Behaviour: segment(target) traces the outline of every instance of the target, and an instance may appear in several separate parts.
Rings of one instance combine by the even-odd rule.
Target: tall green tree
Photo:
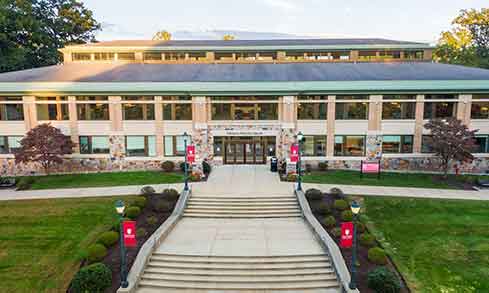
[[[489,68],[489,8],[483,8],[480,10],[473,9],[465,10],[461,10],[460,14],[452,22],[453,28],[449,31],[442,32],[441,37],[435,50],[435,57],[438,61],[446,63],[474,66]]]
[[[0,72],[25,69],[56,64],[61,61],[61,56],[57,50],[67,45],[84,43],[95,40],[95,34],[102,26],[94,19],[92,11],[88,10],[79,0],[0,0]]]

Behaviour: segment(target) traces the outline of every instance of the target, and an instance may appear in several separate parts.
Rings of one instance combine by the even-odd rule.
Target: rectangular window
[[[5,121],[17,121],[24,120],[23,106],[21,102],[23,98],[19,97],[0,97],[0,103],[3,101],[9,102],[12,101],[18,101],[21,103],[17,104],[0,104],[0,120]]]
[[[132,156],[145,157],[151,157],[156,155],[156,145],[155,136],[126,136],[126,155],[130,157]]]
[[[215,52],[215,60],[226,61],[234,60],[233,55],[233,53],[229,52]]]
[[[400,51],[380,51],[379,54],[379,58],[382,59],[400,59]]]
[[[115,60],[115,53],[94,53],[94,59],[98,61],[106,61]]]
[[[304,156],[325,156],[326,154],[326,136],[304,136],[304,139],[302,152]]]
[[[58,103],[63,101],[67,101],[67,97],[39,97],[35,100],[40,101],[51,101],[54,103],[46,104],[36,104],[37,114],[37,120],[69,120],[69,115],[68,104],[64,103]]]
[[[433,153],[433,150],[431,146],[431,135],[422,135],[422,139],[421,150],[422,153]]]
[[[87,61],[91,60],[91,54],[89,53],[72,53],[72,60],[75,61]]]
[[[489,119],[489,102],[472,102],[471,111],[471,119]]]
[[[78,120],[109,120],[109,103],[97,103],[100,102],[108,101],[108,97],[102,96],[88,96],[84,97],[80,96],[81,97],[77,97],[77,101],[86,101],[92,103],[82,104],[77,104],[77,108]]]
[[[202,61],[206,60],[206,52],[191,52],[189,53],[188,54],[189,60],[196,61]]]
[[[413,100],[413,102],[396,102],[398,101],[383,102],[382,107],[382,119],[391,120],[415,119],[415,111],[416,105],[414,101],[416,97],[413,95],[384,95],[383,98],[385,100]]]
[[[160,61],[162,60],[162,56],[161,52],[144,52],[143,55],[143,60],[146,61]]]
[[[424,57],[424,52],[422,51],[405,51],[404,54],[404,58],[407,59],[423,59]]]
[[[358,59],[361,60],[367,61],[370,60],[377,59],[377,52],[375,51],[365,51],[363,50],[358,52]]]
[[[212,106],[212,120],[232,120],[231,113],[231,104],[223,104],[213,103]]]
[[[344,136],[338,135],[340,136],[335,136],[335,146],[334,148],[335,156],[365,156],[365,136]]]
[[[16,151],[21,147],[20,142],[23,138],[22,136],[0,136],[0,154],[12,154]]]
[[[304,55],[305,53],[303,52],[290,51],[286,52],[286,60],[303,60],[305,59]]]
[[[192,97],[182,96],[169,96],[167,97],[163,97],[163,101],[171,101],[176,102],[180,101],[183,102],[187,102],[187,103],[163,103],[163,120],[192,120],[192,104],[188,102],[192,100]]]
[[[297,112],[299,120],[327,120],[327,96],[299,96],[298,112]],[[321,101],[318,103],[305,103],[300,101]]]
[[[352,102],[350,103],[336,103],[336,107],[335,111],[337,120],[366,120],[368,116],[368,102]]]
[[[277,97],[213,97],[213,100],[228,101],[232,100],[237,102],[235,103],[212,103],[212,120],[278,120],[278,103],[239,103],[240,100],[246,101],[259,100],[261,99],[266,100],[277,100]]]
[[[185,143],[184,136],[164,136],[164,150],[165,156],[185,156]],[[189,144],[190,142],[191,141],[187,142]]]
[[[80,139],[80,153],[83,154],[106,154],[110,153],[109,142],[109,137],[107,136],[80,136],[79,141]]]
[[[400,135],[402,136],[396,135],[386,135],[384,136],[383,137],[382,148],[382,152],[386,154],[397,153],[412,153],[413,151],[413,136],[411,135]]]
[[[121,99],[125,102],[122,104],[123,112],[123,120],[154,120],[154,104],[140,103],[127,103],[127,101],[154,101],[154,97],[144,96],[140,97],[126,96]]]
[[[349,60],[350,58],[350,51],[335,51],[337,52],[332,52],[331,55],[334,60]]]
[[[425,102],[424,105],[424,119],[434,119],[441,118],[456,117],[457,105],[455,102]]]
[[[135,53],[118,53],[118,60],[127,61],[134,61],[135,59]]]
[[[488,135],[476,135],[475,138],[475,147],[474,152],[477,153],[487,153],[489,152],[488,145]]]
[[[164,55],[164,60],[167,61],[174,61],[185,60],[186,58],[186,53],[184,52],[165,52]]]

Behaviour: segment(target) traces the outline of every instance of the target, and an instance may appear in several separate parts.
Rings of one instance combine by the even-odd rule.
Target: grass
[[[84,249],[95,240],[100,233],[110,228],[116,217],[113,206],[116,198],[88,198],[84,199],[69,199],[12,201],[0,202],[0,292],[65,292],[84,255]],[[132,197],[124,197],[125,201]]]
[[[80,174],[58,175],[53,175],[34,177],[35,181],[30,188],[36,190],[42,189],[65,188],[101,187],[131,185],[153,184],[174,183],[179,183],[183,182],[184,178],[183,174],[171,172],[143,171],[139,171],[135,172],[100,173]]]
[[[310,183],[336,184],[355,185],[385,186],[402,187],[436,188],[443,189],[458,189],[447,182],[436,180],[435,181],[432,174],[412,173],[405,173],[383,172],[380,179],[377,179],[377,175],[364,175],[362,179],[360,176],[359,171],[339,170],[331,170],[333,171],[319,172],[312,172],[303,176],[303,182]]]
[[[489,292],[489,202],[484,201],[422,199],[410,199],[371,197],[366,197],[365,201],[367,218],[373,226],[373,233],[380,237],[381,242],[407,280],[413,292]]]

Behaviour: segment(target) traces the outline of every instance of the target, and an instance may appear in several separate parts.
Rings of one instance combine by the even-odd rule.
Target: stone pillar
[[[335,104],[336,96],[328,96],[327,115],[327,135],[326,156],[328,157],[332,157],[334,156],[334,152],[335,130],[335,123],[336,117]]]
[[[423,52],[423,59],[429,61],[433,59],[433,50],[429,50],[425,49]]]
[[[160,157],[164,156],[164,130],[163,111],[162,96],[156,96],[154,97],[155,107],[155,128],[156,150],[156,154],[159,158]]]
[[[351,50],[350,53],[350,61],[356,61],[358,60],[359,52],[358,50]]]
[[[198,168],[202,165],[199,163],[206,159],[212,159],[213,152],[211,143],[212,139],[208,127],[208,111],[209,106],[207,98],[204,96],[200,96],[196,97],[192,97],[192,114],[193,122],[192,141],[196,147],[196,160]]]
[[[67,51],[63,52],[63,63],[69,63],[73,61],[72,58],[72,53],[71,51],[65,52]]]
[[[286,52],[284,51],[278,51],[277,54],[277,60],[280,61],[284,61],[286,58]]]
[[[71,139],[75,145],[73,152],[78,154],[79,152],[80,154],[79,137],[78,120],[77,113],[76,96],[69,96],[68,99],[68,105],[69,117],[70,127]]]
[[[110,154],[114,161],[116,165],[118,165],[120,170],[122,170],[124,164],[125,152],[125,138],[123,134],[122,111],[121,96],[108,96],[109,104],[109,118],[111,121],[111,135],[109,136]]]
[[[295,142],[295,136],[297,120],[297,107],[298,105],[296,96],[284,96],[281,106],[281,117],[280,121],[281,125],[281,132],[279,137],[277,137],[277,148],[276,152],[279,159],[287,159],[289,155],[290,145]]]
[[[143,58],[144,60],[143,56],[143,52],[135,52],[135,60],[136,62],[140,62],[140,63],[144,61]]]
[[[211,52],[213,51],[209,52],[209,51],[207,52],[206,53],[206,60],[209,61],[215,61],[215,52]]]
[[[121,100],[122,100],[120,96],[110,96],[108,97],[109,103],[109,116],[111,123],[111,130],[114,131],[118,132],[123,130],[122,119],[122,107]]]
[[[37,111],[35,102],[36,98],[35,96],[22,96],[23,104],[24,120],[26,132],[37,126],[38,123],[37,118]]]
[[[473,95],[459,95],[459,101],[457,104],[457,119],[461,120],[462,122],[463,123],[469,127],[470,127],[471,117],[472,96]]]
[[[424,95],[417,95],[416,100],[415,122],[414,140],[413,143],[413,152],[416,153],[421,153],[421,145],[424,126]]]
[[[382,106],[382,100],[383,96],[381,95],[371,95],[369,100],[368,123],[368,130],[371,131],[380,131],[381,129]]]

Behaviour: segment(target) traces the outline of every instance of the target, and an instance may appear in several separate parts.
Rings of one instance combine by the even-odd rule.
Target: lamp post
[[[353,216],[353,246],[351,264],[351,280],[349,286],[350,289],[356,289],[356,264],[357,244],[356,225],[357,217],[359,213],[361,208],[360,204],[356,201],[353,201],[351,205],[351,209]]]
[[[125,204],[122,200],[118,200],[115,205],[115,207],[116,211],[119,216],[120,232],[120,250],[121,264],[120,275],[121,279],[121,283],[120,283],[122,288],[127,288],[129,284],[127,280],[126,258],[126,253],[123,236],[123,227],[122,222],[125,208]]]
[[[188,166],[187,149],[187,145],[188,133],[186,132],[185,131],[183,135],[184,139],[185,159],[184,174],[185,172],[184,190],[187,191],[189,190],[188,183]]]
[[[297,169],[298,173],[297,180],[297,190],[300,191],[302,190],[301,179],[301,172],[302,174],[301,165],[301,145],[304,138],[304,136],[302,132],[299,132],[296,137],[297,137],[298,145],[298,165]]]

